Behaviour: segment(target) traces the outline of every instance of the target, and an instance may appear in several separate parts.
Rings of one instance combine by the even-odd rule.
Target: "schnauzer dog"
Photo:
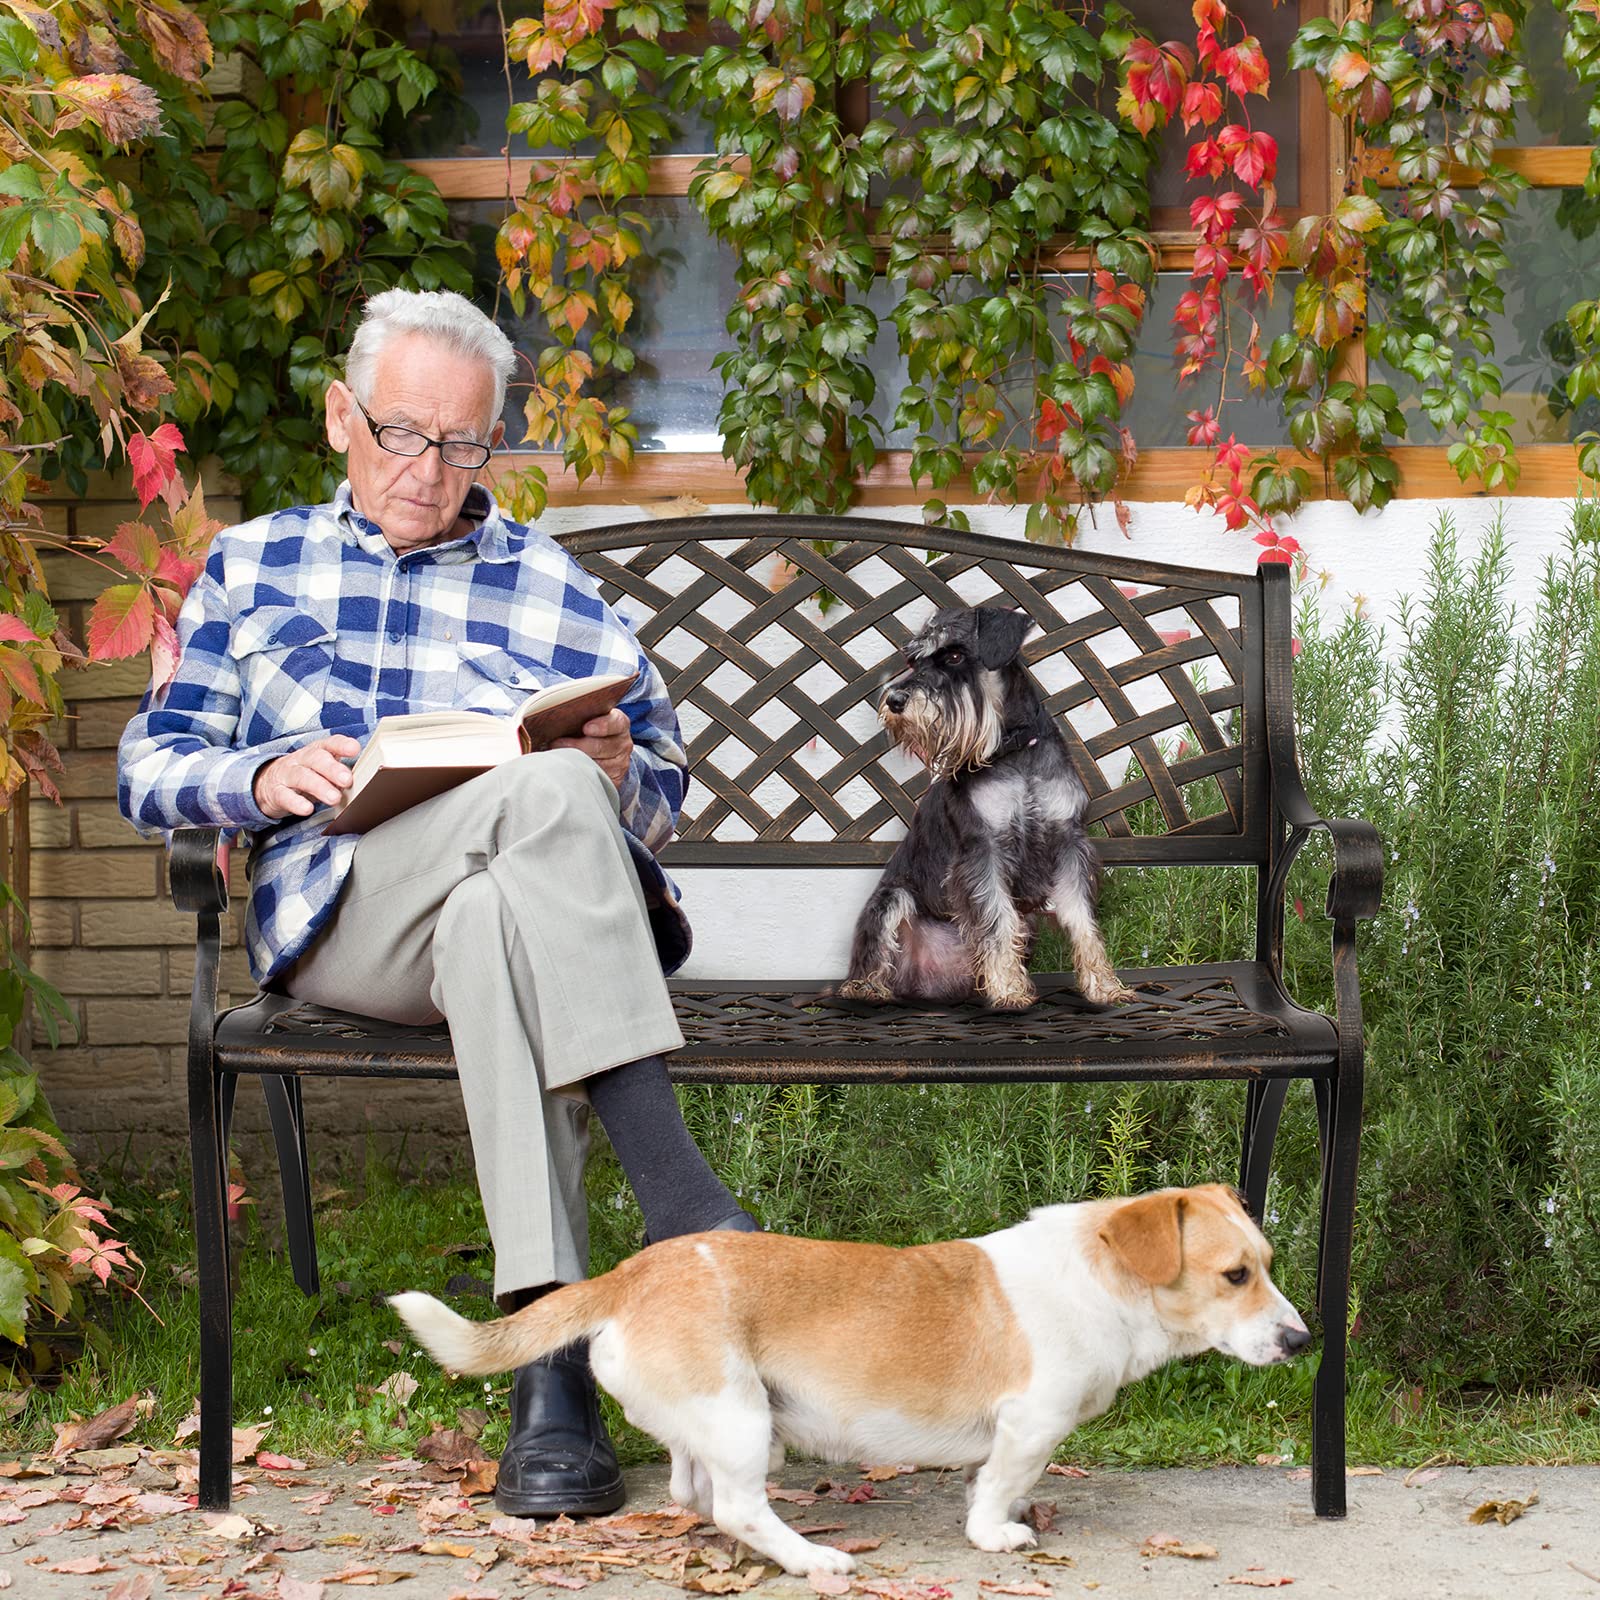
[[[994,1008],[1023,1009],[1038,998],[1026,970],[1035,919],[1041,912],[1054,915],[1071,942],[1079,987],[1091,1003],[1108,1004],[1131,998],[1108,959],[1096,917],[1098,865],[1081,824],[1088,798],[1053,719],[1018,656],[1031,622],[1025,613],[985,606],[940,610],[906,646],[907,669],[886,686],[878,710],[891,739],[926,765],[934,777],[855,929],[848,977],[838,991],[845,998],[958,1004],[978,990]]]

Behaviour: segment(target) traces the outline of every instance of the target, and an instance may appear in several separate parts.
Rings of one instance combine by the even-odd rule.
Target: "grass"
[[[450,1380],[408,1342],[382,1297],[405,1287],[444,1295],[468,1315],[487,1315],[489,1302],[479,1294],[447,1292],[451,1279],[489,1280],[489,1239],[471,1175],[440,1172],[431,1182],[405,1182],[376,1164],[360,1197],[324,1185],[318,1209],[323,1292],[310,1300],[297,1292],[285,1257],[249,1212],[239,1231],[240,1283],[236,1313],[236,1421],[272,1419],[271,1448],[315,1458],[405,1451],[434,1424],[454,1426],[463,1408],[488,1412],[485,1447],[496,1453],[503,1442],[506,1381]],[[90,1354],[52,1383],[35,1388],[26,1411],[0,1432],[0,1451],[43,1450],[53,1441],[52,1423],[95,1413],[137,1392],[151,1391],[157,1404],[134,1437],[163,1446],[192,1408],[197,1376],[197,1315],[186,1192],[123,1179],[118,1185],[129,1235],[149,1268],[142,1291],[150,1309],[131,1299],[102,1303],[111,1358]],[[1309,1460],[1312,1359],[1285,1368],[1250,1369],[1217,1356],[1169,1366],[1126,1392],[1109,1414],[1071,1436],[1057,1457],[1090,1468],[1252,1464],[1262,1455],[1301,1465]],[[1600,1460],[1600,1396],[1585,1389],[1529,1394],[1405,1384],[1365,1361],[1359,1337],[1354,1341],[1349,1443],[1351,1461],[1406,1469],[1436,1460],[1554,1464]],[[603,1146],[590,1167],[595,1265],[600,1270],[638,1246],[639,1218],[628,1199],[618,1206],[619,1170]],[[609,1415],[627,1463],[656,1459],[655,1442],[628,1427],[614,1410]],[[375,1390],[386,1378],[404,1370],[420,1385],[403,1412]],[[748,1121],[724,1106],[724,1127],[735,1137]]]

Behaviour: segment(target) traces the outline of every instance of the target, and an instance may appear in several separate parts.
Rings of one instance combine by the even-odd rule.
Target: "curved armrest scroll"
[[[228,876],[229,846],[221,826],[179,828],[173,832],[169,857],[169,873],[173,903],[177,909],[196,914],[208,913],[219,914],[227,909],[229,901]]]

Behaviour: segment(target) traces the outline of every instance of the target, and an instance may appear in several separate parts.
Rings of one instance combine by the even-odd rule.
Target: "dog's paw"
[[[1023,1011],[1034,1005],[1038,999],[1037,991],[1031,983],[1023,982],[993,989],[988,995],[988,1003],[992,1009],[1007,1011]]]
[[[866,978],[849,978],[839,985],[836,992],[839,997],[846,999],[879,1002],[886,1002],[892,999],[892,993],[886,984],[878,980]]]
[[[1036,1544],[1036,1535],[1032,1529],[1020,1522],[1004,1522],[976,1526],[969,1522],[967,1529],[968,1540],[976,1547],[986,1551],[1000,1553],[1030,1547]]]
[[[1136,992],[1123,984],[1114,974],[1107,975],[1092,975],[1084,977],[1080,982],[1082,993],[1089,1002],[1096,1005],[1109,1005],[1124,1004],[1137,999]]]
[[[792,1575],[803,1577],[818,1573],[845,1575],[855,1572],[856,1563],[853,1557],[846,1552],[827,1545],[809,1543],[803,1565],[796,1565],[788,1568]]]

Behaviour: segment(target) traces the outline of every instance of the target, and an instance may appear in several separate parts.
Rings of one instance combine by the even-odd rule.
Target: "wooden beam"
[[[557,170],[583,158],[567,157],[524,158],[485,157],[477,158],[419,159],[405,163],[413,171],[432,179],[444,199],[506,199],[509,185],[512,197],[520,198],[526,191],[536,165]],[[646,195],[686,196],[695,170],[708,158],[702,154],[660,156],[648,160]],[[740,170],[748,170],[747,158],[740,157],[729,163]]]
[[[1497,147],[1494,152],[1495,163],[1523,176],[1534,187],[1581,187],[1589,174],[1593,152],[1592,146],[1511,146]],[[1365,174],[1375,178],[1382,188],[1407,188],[1410,184],[1398,178],[1392,152],[1385,148],[1369,148],[1365,155]],[[1482,174],[1478,169],[1451,164],[1449,181],[1459,186],[1471,186],[1480,181]]]
[[[512,453],[497,456],[485,471],[490,483],[537,459],[549,474],[551,505],[642,504],[689,495],[713,505],[745,502],[742,472],[719,454],[694,452],[642,452],[627,473],[613,469],[580,485],[560,467],[557,457]],[[1120,491],[1128,501],[1179,501],[1201,479],[1213,456],[1205,449],[1165,448],[1144,450]],[[858,485],[857,504],[868,506],[911,504],[935,496],[955,505],[985,504],[987,497],[975,493],[966,474],[941,490],[910,483],[910,452],[886,452]],[[1400,498],[1483,498],[1485,492],[1473,482],[1463,486],[1449,463],[1445,447],[1399,446],[1392,453],[1401,473]],[[1575,446],[1530,444],[1517,451],[1522,474],[1514,496],[1572,497],[1580,483]],[[1319,463],[1287,447],[1271,451],[1282,464],[1303,466],[1311,475],[1310,499],[1328,498]]]

